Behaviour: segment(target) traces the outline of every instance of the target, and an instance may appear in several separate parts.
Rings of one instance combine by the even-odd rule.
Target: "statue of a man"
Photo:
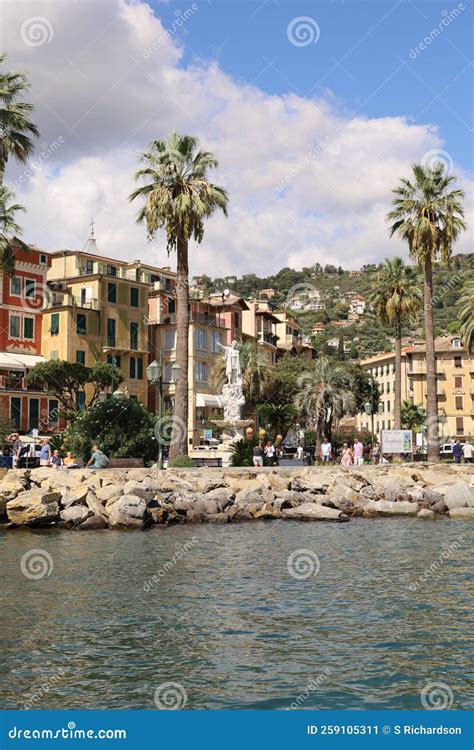
[[[223,354],[225,358],[226,368],[226,375],[228,384],[242,384],[242,373],[240,361],[240,354],[238,348],[238,344],[236,340],[233,340],[231,346],[218,345],[223,349]]]

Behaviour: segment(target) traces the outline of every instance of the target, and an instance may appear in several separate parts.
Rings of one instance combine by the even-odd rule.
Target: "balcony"
[[[62,307],[75,307],[93,310],[99,310],[99,304],[97,299],[91,298],[82,299],[77,297],[70,293],[60,294],[52,292],[54,293],[49,297],[45,296],[44,303],[44,309],[49,310]]]
[[[190,323],[198,323],[207,326],[213,326],[222,328],[226,328],[225,321],[212,314],[197,312],[190,312],[189,317]],[[167,324],[176,325],[176,312],[163,316],[162,324]]]
[[[259,331],[257,337],[258,343],[265,344],[269,344],[276,348],[279,337],[269,332]]]

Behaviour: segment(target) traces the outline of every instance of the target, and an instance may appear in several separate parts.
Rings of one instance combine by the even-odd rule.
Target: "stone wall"
[[[289,519],[346,522],[354,517],[409,516],[430,520],[441,519],[474,519],[474,466],[435,465],[416,465],[368,466],[347,469],[340,467],[267,468],[261,469],[189,469],[158,471],[152,469],[106,470],[98,471],[43,468],[32,470],[11,470],[0,481],[0,523],[3,529],[13,529],[24,526],[51,526],[81,530],[150,528],[157,524],[165,525],[196,522],[229,523],[268,519]]]

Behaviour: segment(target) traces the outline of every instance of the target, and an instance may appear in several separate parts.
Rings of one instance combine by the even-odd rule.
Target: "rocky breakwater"
[[[77,530],[136,529],[180,523],[232,523],[255,520],[287,519],[346,522],[355,517],[411,516],[426,520],[447,519],[474,520],[474,466],[410,466],[344,468],[338,467],[320,467],[257,469],[200,469],[159,471],[150,469],[108,470],[103,471],[38,469],[9,471],[0,481],[0,523],[3,529],[26,527],[57,527]]]

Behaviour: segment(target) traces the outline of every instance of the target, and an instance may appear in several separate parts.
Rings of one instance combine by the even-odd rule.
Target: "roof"
[[[266,317],[272,321],[276,323],[280,323],[281,322],[279,318],[274,315],[273,313],[268,310],[262,309],[257,309],[255,312],[256,315],[261,315]]]
[[[38,363],[47,361],[44,357],[36,355],[21,354],[6,352],[0,352],[0,369],[10,369],[14,370],[27,369],[34,367]]]
[[[209,297],[209,303],[214,306],[219,307],[224,307],[230,305],[238,305],[244,310],[248,310],[249,306],[245,300],[237,295],[233,294],[228,294],[223,299],[221,293],[212,293]]]
[[[445,336],[440,336],[435,338],[435,352],[438,353],[454,352],[455,353],[466,352],[466,349],[463,344],[459,347],[453,347],[452,342],[456,339],[461,339],[461,344],[463,339],[458,335],[452,334]],[[420,342],[420,344],[415,344],[404,349],[405,352],[410,353],[426,353],[426,344]]]

